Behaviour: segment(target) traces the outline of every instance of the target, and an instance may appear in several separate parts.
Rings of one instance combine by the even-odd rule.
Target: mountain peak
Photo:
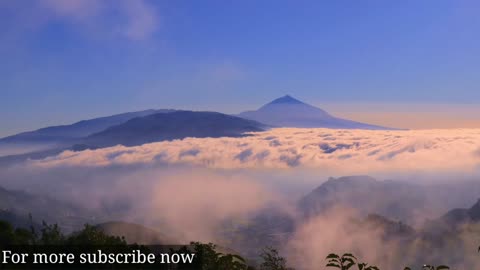
[[[480,198],[476,203],[476,204],[471,207],[468,211],[470,215],[470,217],[474,220],[480,220]]]
[[[313,106],[296,99],[289,95],[285,95],[270,102],[260,107],[258,110],[242,112],[238,116],[272,126],[279,127],[313,128],[324,128],[347,129],[389,129],[378,126],[352,121],[347,119],[336,118],[320,108]]]
[[[274,100],[268,104],[306,104],[296,99],[289,95],[284,95],[286,96],[283,96]]]

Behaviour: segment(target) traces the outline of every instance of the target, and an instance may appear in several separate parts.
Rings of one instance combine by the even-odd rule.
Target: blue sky
[[[409,112],[409,106],[429,105],[441,112],[451,108],[476,107],[479,101],[480,40],[478,36],[480,27],[479,4],[475,1],[161,1],[135,0],[54,0],[18,1],[0,0],[0,136],[50,125],[67,123],[82,119],[147,108],[177,108],[221,111],[231,113],[254,108],[272,99],[287,93],[313,104],[325,106],[340,114],[357,115],[364,121],[372,104],[391,104],[398,115],[387,121],[390,126],[400,119],[402,111]],[[344,112],[340,109],[342,104],[353,104],[357,111]],[[471,109],[464,117],[471,117]]]

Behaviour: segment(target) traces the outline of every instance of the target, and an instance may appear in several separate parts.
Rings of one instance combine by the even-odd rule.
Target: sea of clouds
[[[403,175],[409,175],[408,179],[417,182],[437,182],[440,178],[448,183],[456,183],[465,178],[477,180],[480,162],[480,129],[383,131],[279,128],[238,138],[192,138],[154,143],[131,147],[119,146],[93,150],[65,151],[57,155],[40,160],[35,160],[0,170],[0,186],[47,195],[105,213],[105,217],[144,224],[184,242],[193,240],[223,243],[222,234],[226,224],[248,224],[250,218],[273,208],[296,220],[295,204],[297,200],[327,180],[329,176],[339,176],[363,174],[376,176],[380,179],[399,179]],[[396,246],[388,247],[379,240],[378,232],[365,231],[341,242],[344,232],[339,225],[358,214],[355,209],[344,209],[339,215],[315,218],[298,224],[286,247],[286,254],[301,269],[312,269],[321,264],[326,253],[364,250],[363,258],[375,263],[390,265],[399,263],[378,257],[396,253]],[[454,207],[470,207],[476,200],[473,190],[469,196],[453,193],[445,199],[446,205],[439,206],[438,215]],[[429,217],[437,215],[430,213]]]
[[[242,168],[253,169],[271,169],[308,168],[319,169],[334,174],[356,174],[378,172],[396,172],[409,171],[432,172],[453,171],[466,172],[478,170],[480,162],[480,129],[428,130],[388,131],[280,128],[264,132],[252,133],[245,137],[237,138],[191,138],[147,144],[133,147],[118,146],[95,150],[89,150],[78,152],[66,151],[56,156],[32,162],[35,166],[51,167],[60,166],[99,166],[122,165],[145,163],[186,164],[211,168],[228,169]]]

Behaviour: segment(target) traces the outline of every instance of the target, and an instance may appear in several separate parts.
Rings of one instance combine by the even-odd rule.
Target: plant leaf
[[[325,258],[328,259],[339,259],[340,257],[336,254],[332,253],[330,254]]]
[[[333,267],[341,269],[340,265],[333,263],[329,263],[325,266],[328,267]]]

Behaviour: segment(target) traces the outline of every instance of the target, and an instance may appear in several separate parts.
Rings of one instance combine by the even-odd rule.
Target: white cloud
[[[7,9],[10,14],[11,26],[14,29],[16,36],[27,29],[33,29],[38,30],[53,22],[61,22],[75,25],[82,31],[87,33],[95,31],[97,35],[123,37],[133,41],[146,40],[150,38],[158,30],[160,23],[160,17],[156,8],[148,0],[121,0],[117,1],[103,0],[40,0],[33,2],[20,1],[5,3],[0,3],[0,7]]]
[[[90,0],[44,0],[39,2],[41,7],[43,7],[47,12],[51,12],[55,16],[67,18],[72,19],[82,20],[86,20],[93,16],[97,15],[101,10],[102,5],[102,1]]]
[[[444,171],[463,172],[473,171],[479,169],[480,129],[387,131],[312,129],[294,129],[282,128],[258,133],[254,133],[250,136],[241,138],[192,138],[154,143],[133,147],[116,146],[108,148],[78,152],[66,151],[57,156],[38,161],[31,161],[35,165],[44,167],[65,166],[101,166],[152,163],[186,164],[225,169],[247,168],[251,169],[276,168],[287,169],[297,167],[320,170],[325,173],[344,175],[351,174],[380,172],[440,172]]]
[[[146,1],[130,0],[124,0],[122,3],[124,12],[128,20],[127,24],[125,28],[124,33],[127,37],[133,40],[143,40],[153,35],[158,28],[159,22],[158,14],[155,11]]]

